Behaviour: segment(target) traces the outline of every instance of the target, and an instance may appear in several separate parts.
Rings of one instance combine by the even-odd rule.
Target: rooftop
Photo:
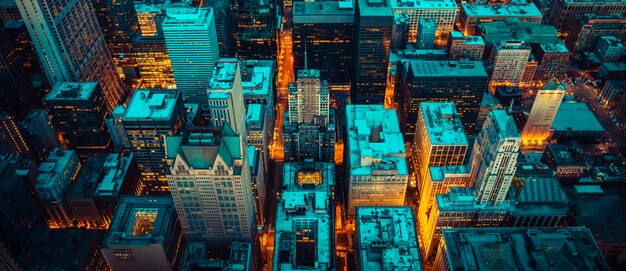
[[[408,169],[406,159],[406,152],[402,134],[400,130],[396,111],[385,109],[383,105],[346,105],[349,159],[350,165],[350,170],[352,175],[371,175],[375,172],[380,175],[388,175],[387,171],[393,171],[392,175],[408,175]]]
[[[137,89],[133,94],[122,118],[124,120],[150,119],[153,120],[170,120],[173,116],[176,105],[180,97],[180,93],[178,90],[148,89]]]
[[[533,178],[525,181],[517,199],[518,203],[536,203],[540,204],[555,203],[568,203],[568,198],[565,194],[558,181],[554,178]]]
[[[414,9],[452,9],[457,10],[457,3],[453,0],[390,0],[392,8],[395,10]]]
[[[449,78],[458,77],[486,77],[488,76],[482,61],[448,61],[426,60],[415,59],[408,61],[410,66],[411,71],[414,77],[451,77]]]
[[[224,89],[228,90],[233,88],[235,83],[237,72],[238,67],[238,63],[237,59],[227,58],[229,59],[220,59],[216,64],[213,70],[212,75],[210,81],[208,85],[209,90],[214,89]],[[209,91],[209,95],[210,94],[214,93]]]
[[[519,3],[507,5],[503,5],[499,4],[495,5],[485,4],[481,4],[461,3],[461,10],[469,17],[516,17],[520,18],[529,17],[543,17],[541,12],[534,3],[529,3],[523,4]]]
[[[166,17],[163,22],[163,26],[166,27],[170,26],[174,27],[179,26],[200,25],[204,25],[208,26],[213,16],[213,10],[210,8],[200,8],[192,7],[182,3],[178,4],[174,4],[167,7],[166,12]]]
[[[100,181],[100,177],[104,166],[105,160],[108,156],[105,154],[96,154],[91,156],[83,163],[79,172],[70,190],[66,196],[66,199],[91,199]]]
[[[246,117],[247,129],[250,130],[261,130],[263,129],[265,110],[262,104],[251,104],[253,103],[247,105]]]
[[[160,244],[167,242],[174,223],[177,221],[177,216],[172,198],[168,196],[122,196],[119,201],[109,229],[102,244],[102,248],[122,246],[150,246],[156,244]]]
[[[487,211],[506,212],[511,210],[515,207],[508,202],[497,205],[493,205],[477,204],[473,188],[450,188],[448,194],[437,194],[436,197],[437,206],[440,211],[460,211],[460,210],[473,212],[482,210]]]
[[[48,196],[59,199],[62,195],[63,191],[69,187],[69,181],[66,187],[60,188],[57,183],[62,176],[64,176],[66,170],[78,170],[78,164],[69,164],[73,160],[78,160],[77,153],[73,150],[69,150],[53,149],[46,160],[39,165],[38,171],[37,182],[34,189],[41,193],[47,191],[46,193],[52,193]],[[73,165],[75,168],[71,169],[67,168]]]
[[[589,230],[584,228],[572,227],[550,228],[491,228],[443,229],[443,236],[450,270],[606,270],[610,270]]]
[[[512,137],[517,138],[521,137],[514,120],[512,116],[507,113],[506,110],[501,109],[498,109],[490,111],[489,116],[493,118],[497,124],[497,128],[500,138],[510,138]]]
[[[593,112],[586,103],[577,102],[573,103],[561,103],[554,120],[552,124],[552,128],[557,131],[604,131],[603,127]]]
[[[546,25],[536,22],[523,22],[513,16],[502,21],[483,23],[478,22],[477,27],[488,44],[497,41],[516,40],[535,43],[547,43],[552,44],[558,42],[557,33],[555,26]]]
[[[340,1],[307,2],[293,2],[293,24],[313,24],[336,23],[345,23],[352,24],[354,20],[355,9],[352,1],[345,1]]]
[[[421,112],[424,119],[431,145],[462,145],[467,146],[468,144],[467,138],[462,123],[460,119],[455,105],[451,102],[422,102],[420,105]]]
[[[358,240],[358,251],[361,269],[370,271],[385,270],[423,270],[420,255],[418,241],[415,229],[415,221],[411,208],[407,206],[399,206],[397,207],[356,207],[356,237]]]
[[[539,44],[539,46],[543,52],[550,53],[569,53],[569,50],[568,50],[563,42],[558,42],[554,43],[543,43]]]
[[[120,154],[110,154],[106,159],[103,166],[102,179],[93,195],[104,196],[117,196],[120,192],[122,185],[125,180],[132,162],[134,154],[131,152],[123,152]]]
[[[369,17],[388,17],[393,18],[393,14],[392,9],[390,3],[391,0],[358,0],[358,3],[360,15],[362,17],[368,16]]]
[[[586,227],[593,232],[596,239],[600,242],[610,244],[622,244],[626,242],[626,223],[622,222],[626,214],[626,190],[622,189],[608,189],[604,190],[597,185],[580,185],[574,188],[566,188],[565,191],[570,199],[574,218],[576,224],[582,226]]]
[[[555,144],[551,144],[546,147],[546,151],[550,153],[555,162],[556,166],[587,166],[587,163],[584,158],[584,150],[580,147],[576,147],[567,145]]]
[[[251,95],[260,95],[267,96],[272,94],[273,90],[273,82],[275,61],[271,60],[247,60],[245,61],[240,61],[241,77],[241,81],[244,97]]]
[[[470,178],[470,168],[466,165],[456,165],[452,166],[430,166],[429,168],[430,174],[432,181],[443,181],[447,178],[456,178],[465,177]]]
[[[178,159],[182,161],[192,169],[212,169],[214,164],[219,160],[224,162],[230,169],[236,168],[236,161],[242,159],[243,152],[248,150],[242,150],[241,139],[239,135],[235,133],[229,124],[225,122],[225,125],[217,130],[214,128],[209,128],[204,131],[188,131],[183,135],[166,137],[166,157]],[[241,170],[235,170],[233,174],[240,174]]]
[[[96,91],[99,86],[97,82],[62,82],[55,85],[45,98],[45,101],[74,100],[89,100]]]

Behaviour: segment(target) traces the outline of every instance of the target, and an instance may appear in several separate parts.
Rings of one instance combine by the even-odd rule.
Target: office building
[[[426,196],[429,202],[430,192],[425,190],[425,186],[432,186],[426,183],[426,178],[429,173],[429,167],[434,166],[463,165],[468,148],[468,141],[456,108],[453,103],[422,102],[420,105],[413,144],[412,159],[414,176],[416,185],[422,196]],[[423,204],[425,208],[431,204]]]
[[[53,125],[59,133],[64,145],[71,149],[74,149],[83,157],[90,153],[105,152],[111,148],[111,140],[106,121],[107,110],[101,87],[97,82],[63,82],[57,83],[44,99],[45,104]]]
[[[601,15],[618,14],[622,14],[626,13],[626,2],[619,0],[606,0],[602,1],[586,0],[554,0],[549,12],[546,17],[549,24],[553,25],[557,28],[559,32],[567,32],[572,29],[573,29],[576,23],[576,15],[592,14]]]
[[[260,156],[259,159],[262,160],[263,167],[259,168],[262,172],[268,170],[269,164],[269,142],[273,129],[270,129],[271,125],[269,124],[272,120],[265,119],[266,113],[263,105],[259,104],[248,104],[246,111],[246,145],[253,147],[258,151]]]
[[[432,18],[420,18],[418,21],[417,41],[416,44],[418,49],[430,49],[434,48],[435,44],[435,35],[437,31],[437,26]]]
[[[78,271],[83,270],[104,271],[109,270],[100,251],[100,247],[103,237],[103,232],[99,230],[77,229],[73,228],[61,229],[50,229],[40,226],[34,229],[26,243],[24,248],[18,259],[19,266],[25,270],[57,270]]]
[[[508,41],[521,41],[529,43],[543,43],[552,44],[558,42],[557,31],[555,27],[551,25],[547,25],[537,22],[524,22],[514,16],[502,21],[484,23],[481,21],[477,22],[476,29],[477,33],[475,34],[482,36],[488,46],[491,47],[493,43]]]
[[[595,55],[601,63],[608,62],[619,62],[626,53],[626,45],[624,45],[622,40],[617,38],[613,36],[601,36],[597,42],[595,49]]]
[[[167,177],[171,194],[177,210],[180,215],[182,230],[186,240],[207,242],[213,248],[218,249],[226,247],[232,241],[252,241],[255,237],[255,225],[254,202],[247,151],[242,135],[236,133],[226,122],[219,132],[201,131],[195,132],[189,131],[182,136],[167,137],[167,158],[173,160]]]
[[[347,135],[346,160],[346,167],[348,187],[348,217],[354,218],[356,214],[355,207],[360,206],[403,206],[409,174],[404,143],[397,116],[396,111],[385,109],[383,105],[346,105],[347,123],[346,131]]]
[[[410,207],[397,206],[395,207],[358,207],[356,215],[356,256],[357,270],[370,270],[374,271],[391,270],[423,270],[422,260],[420,256],[417,235],[415,231],[415,221],[412,211]]]
[[[514,227],[559,227],[568,224],[567,220],[571,213],[569,206],[569,200],[555,177],[540,178],[530,178],[525,181],[515,201],[515,207],[510,210],[508,220],[508,225]]]
[[[610,107],[615,107],[619,103],[621,98],[623,94],[626,89],[626,80],[608,80],[605,84],[601,91],[599,96],[604,104]]]
[[[132,45],[133,53],[133,57],[138,69],[138,75],[142,88],[175,88],[175,82],[170,59],[167,49],[165,39],[161,36],[139,36],[134,39]]]
[[[233,33],[236,51],[239,58],[244,59],[272,59],[276,57],[277,35],[276,19],[282,17],[277,17],[276,10],[279,7],[273,2],[267,1],[236,0],[232,2],[232,9],[234,26]]]
[[[35,187],[35,191],[42,203],[45,211],[47,224],[51,228],[57,228],[69,226],[71,222],[71,213],[64,201],[65,196],[67,193],[73,180],[78,173],[80,166],[79,158],[76,152],[72,150],[67,150],[53,149],[46,159],[39,166],[37,180]]]
[[[521,21],[526,22],[530,22],[541,23],[543,15],[534,3],[519,3],[499,5],[491,5],[479,3],[462,3],[461,6],[459,16],[460,31],[466,35],[474,35],[477,22],[485,23],[503,21],[512,17],[517,18]]]
[[[597,44],[597,40],[602,36],[613,36],[623,38],[626,36],[626,15],[622,14],[611,14],[607,15],[589,14],[584,14],[580,15],[577,15],[574,26],[569,28],[569,33],[565,41],[566,46],[570,51],[575,52],[587,51],[593,48]]]
[[[115,150],[120,150],[124,148],[130,148],[130,143],[127,136],[124,126],[122,122],[122,118],[126,110],[125,105],[117,105],[109,115],[106,120],[107,127],[111,136],[111,140]]]
[[[481,60],[483,56],[485,48],[485,42],[481,36],[465,36],[462,32],[456,31],[451,31],[448,40],[449,59],[456,59]]]
[[[13,153],[26,157],[33,158],[31,150],[30,143],[28,142],[29,138],[26,137],[23,132],[17,124],[15,120],[14,116],[10,115],[4,111],[0,111],[0,155],[7,155]]]
[[[2,156],[0,159],[0,178],[3,182],[0,182],[0,204],[3,206],[0,209],[0,237],[6,248],[12,252],[18,252],[22,249],[23,245],[34,226],[43,222],[37,206],[31,194],[30,189],[22,178],[16,173],[17,169],[12,164],[12,156]],[[0,260],[0,269],[2,265],[3,260]]]
[[[493,110],[490,113],[479,135],[474,144],[471,163],[471,173],[477,193],[477,203],[481,204],[496,205],[502,203],[507,195],[516,167],[517,158],[521,141],[521,137],[513,119],[505,110]]]
[[[19,125],[26,137],[30,138],[29,141],[33,151],[36,157],[45,157],[51,148],[64,148],[51,124],[46,110],[42,109],[32,109],[23,121],[21,121]]]
[[[233,36],[234,30],[233,23],[234,21],[231,1],[227,0],[212,0],[200,2],[203,4],[202,8],[212,8],[215,22],[217,39],[220,55],[220,57],[234,57],[235,46],[233,43]]]
[[[91,2],[96,13],[96,17],[109,50],[118,73],[123,78],[132,78],[136,77],[135,68],[135,62],[133,58],[133,41],[135,37],[140,36],[140,29],[136,11],[134,5],[133,0],[123,0],[119,1],[111,0],[92,0]]]
[[[560,104],[553,122],[552,123],[552,130],[553,130],[551,139],[556,141],[561,144],[568,144],[570,141],[575,140],[582,144],[595,144],[604,136],[605,130],[595,114],[586,103],[570,102]]]
[[[162,36],[163,34],[162,23],[166,16],[165,13],[167,8],[172,4],[170,0],[155,0],[151,1],[145,0],[141,0],[134,3],[140,30],[141,36]]]
[[[96,82],[100,84],[108,113],[115,106],[126,98],[127,92],[116,72],[103,35],[98,23],[94,9],[91,3],[75,0],[50,3],[40,0],[19,1],[18,7],[26,25],[35,49],[49,84],[53,86],[59,82]]]
[[[211,125],[214,127],[223,127],[225,123],[229,123],[236,133],[241,134],[245,139],[246,125],[246,109],[243,95],[241,74],[241,70],[237,59],[233,58],[227,59],[220,59],[212,70],[212,74],[207,89],[204,93],[208,93],[208,99],[204,104],[208,101],[208,106],[211,117]]]
[[[543,82],[547,82],[555,76],[564,74],[569,61],[570,52],[562,42],[552,44],[532,44],[532,53],[538,64],[535,74],[533,78],[536,81]]]
[[[121,198],[109,228],[102,242],[101,248],[102,254],[106,260],[106,264],[113,270],[161,270],[166,271],[177,270],[182,260],[184,242],[178,216],[172,199],[168,196],[126,196]]]
[[[255,137],[265,143],[262,145],[255,145],[262,153],[265,168],[269,167],[269,143],[273,134],[275,122],[274,92],[275,80],[275,60],[245,60],[239,62],[241,73],[241,81],[243,96],[248,110],[250,110],[250,105],[259,103],[261,111],[265,113],[259,117],[262,117],[263,128],[257,126],[251,130],[259,132],[265,136],[264,139]],[[257,106],[253,106],[254,110],[255,113]],[[251,131],[250,126],[248,126],[248,132]],[[250,140],[250,135],[247,136]],[[249,139],[248,144],[251,144]]]
[[[545,144],[547,139],[550,137],[552,125],[560,105],[565,95],[565,87],[558,78],[554,77],[546,84],[542,88],[538,90],[527,120],[522,132],[522,141],[525,146],[539,145],[540,146]]]
[[[297,74],[297,82],[289,84],[289,109],[285,113],[283,138],[285,153],[285,159],[289,161],[302,161],[306,159],[313,159],[320,162],[328,162],[333,161],[334,156],[335,134],[335,120],[334,111],[330,109],[329,94],[328,86],[326,81],[320,79],[320,70],[299,70]]]
[[[328,80],[330,89],[349,91],[352,80],[354,65],[354,25],[355,9],[352,1],[326,1],[324,2],[294,2],[293,7],[293,30],[292,28],[294,70],[313,69],[319,70],[322,77]]]
[[[386,78],[379,75],[387,73],[394,20],[394,15],[389,4],[389,0],[385,0],[381,2],[365,0],[359,0],[357,4],[356,23],[356,35],[357,51],[354,89],[352,93],[352,100],[358,103],[382,103],[385,96],[386,84]]]
[[[487,118],[490,111],[494,109],[502,109],[503,107],[499,99],[497,98],[489,92],[484,92],[483,97],[474,129],[477,133],[481,130],[484,123]]]
[[[536,84],[533,80],[534,77],[539,64],[536,60],[534,56],[531,53],[525,67],[519,84],[521,86],[527,87],[528,86],[532,86]]]
[[[233,242],[231,245],[229,259],[221,260],[208,257],[207,245],[203,242],[187,242],[183,260],[180,270],[236,270],[255,271],[255,263],[252,254],[252,244],[247,242]]]
[[[443,241],[440,246],[438,256],[433,267],[437,270],[455,270],[471,268],[484,269],[497,265],[509,270],[555,269],[562,268],[572,270],[610,270],[595,241],[591,232],[587,229],[580,227],[550,228],[523,228],[447,229],[443,230]]]
[[[409,60],[403,62],[399,68],[399,83],[396,87],[395,100],[399,101],[398,110],[401,117],[401,126],[409,141],[413,136],[421,102],[453,102],[456,106],[460,118],[465,128],[466,133],[471,134],[476,121],[483,94],[488,88],[488,75],[481,61],[440,61],[418,60]]]
[[[556,173],[555,177],[558,178],[561,183],[568,184],[577,183],[579,179],[591,166],[585,157],[583,149],[581,147],[556,144],[552,144],[545,147],[541,161]]]
[[[165,136],[176,135],[180,133],[186,120],[180,92],[176,90],[141,89],[135,91],[125,111],[121,117],[121,122],[141,173],[143,193],[154,194],[165,193],[169,191],[165,175],[168,169],[165,159]]]
[[[255,215],[256,225],[263,227],[265,224],[266,217],[265,216],[265,203],[267,195],[266,189],[265,178],[265,173],[264,169],[266,166],[261,155],[262,152],[258,150],[253,146],[248,146],[247,150],[248,160],[250,171],[251,181],[254,203],[254,211]]]
[[[395,14],[400,14],[404,13],[408,14],[409,19],[408,38],[408,42],[412,43],[417,40],[419,19],[422,18],[429,18],[435,21],[437,28],[436,36],[443,36],[448,35],[449,32],[454,30],[454,24],[456,20],[458,7],[456,1],[450,0],[390,0],[391,6]]]
[[[282,191],[276,207],[276,228],[273,270],[300,270],[304,269],[321,270],[335,270],[335,235],[334,178],[335,171],[333,163],[305,162],[298,163],[285,163],[283,167],[283,176]]]
[[[493,71],[490,78],[490,85],[494,86],[501,85],[518,85],[522,80],[526,66],[531,52],[531,48],[529,44],[525,42],[506,40],[502,40],[494,44],[490,58],[493,63]]]
[[[207,97],[206,90],[213,68],[219,57],[219,51],[214,17],[212,9],[208,8],[195,8],[182,4],[167,7],[166,17],[162,26],[168,52],[177,89],[181,92],[185,101],[189,103],[207,104]]]
[[[10,23],[24,25],[18,12],[19,19],[15,17],[15,20],[10,21],[0,17],[0,38],[3,42],[0,45],[0,83],[3,87],[3,91],[0,94],[0,107],[5,110],[20,117],[26,113],[28,108],[37,107],[40,103],[40,97],[33,86],[29,77],[29,74],[25,68],[25,56],[33,53],[31,52],[19,52],[30,48],[20,48],[20,38],[12,38],[16,35],[12,31]],[[10,1],[2,1],[0,5],[8,5]],[[29,40],[24,40],[29,47]]]

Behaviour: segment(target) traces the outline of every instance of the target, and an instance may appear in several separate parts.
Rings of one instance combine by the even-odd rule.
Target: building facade
[[[527,120],[521,135],[522,135],[522,141],[524,146],[541,145],[545,144],[551,133],[552,122],[553,122],[559,107],[565,95],[565,86],[555,77],[545,85],[540,89],[539,89],[535,98]]]
[[[522,81],[525,69],[529,59],[531,51],[531,48],[529,44],[525,42],[515,41],[509,41],[503,40],[495,43],[492,49],[490,60],[493,61],[493,71],[490,78],[490,86],[505,85],[519,85]]]

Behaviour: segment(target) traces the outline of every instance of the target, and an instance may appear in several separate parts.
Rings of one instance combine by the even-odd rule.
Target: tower
[[[552,124],[566,91],[564,85],[555,77],[554,77],[538,91],[532,106],[529,116],[522,132],[522,138],[524,145],[543,145],[550,135]]]

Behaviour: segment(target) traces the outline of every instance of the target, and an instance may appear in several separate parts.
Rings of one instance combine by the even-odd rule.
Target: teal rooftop
[[[216,64],[213,70],[208,86],[209,91],[209,95],[214,93],[210,91],[214,89],[219,90],[230,89],[234,88],[236,84],[242,82],[235,82],[237,76],[238,70],[238,59],[227,58],[225,59],[220,59]]]
[[[470,176],[470,168],[466,165],[456,165],[454,166],[430,166],[429,168],[431,180],[436,182],[439,181],[443,181],[447,178],[467,177],[468,179]]]
[[[411,71],[415,77],[486,77],[488,76],[482,61],[445,61],[419,60],[409,60]]]
[[[422,102],[420,106],[429,138],[432,145],[463,145],[467,147],[468,143],[463,126],[454,103],[448,102],[443,102],[439,103],[435,102]]]
[[[501,109],[498,109],[490,111],[489,115],[495,120],[500,138],[520,138],[521,136],[518,129],[512,116],[507,113],[506,110]]]
[[[180,92],[177,90],[163,90],[139,89],[134,92],[122,118],[125,120],[148,119],[157,120],[169,120],[173,115],[178,99],[180,99]]]
[[[55,85],[45,98],[46,101],[77,100],[87,100],[91,98],[95,93],[98,86],[98,82],[63,82],[55,84]]]
[[[438,9],[457,9],[457,5],[456,1],[452,0],[390,0],[392,8],[395,10],[426,9],[433,9],[437,10]]]
[[[534,3],[530,3],[522,4],[518,3],[509,5],[492,5],[480,4],[462,3],[461,8],[465,14],[469,17],[515,17],[519,18],[530,17],[543,17],[541,12]]]
[[[552,128],[557,131],[605,131],[605,130],[593,112],[587,104],[578,102],[573,103],[561,103],[554,120],[552,124]]]

